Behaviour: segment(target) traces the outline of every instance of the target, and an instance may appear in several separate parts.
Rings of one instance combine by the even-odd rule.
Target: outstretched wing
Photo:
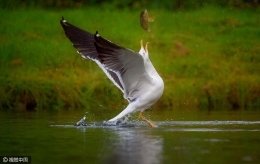
[[[124,97],[129,101],[134,101],[137,97],[141,96],[141,93],[145,93],[152,84],[152,79],[145,70],[143,57],[139,54],[131,50],[124,48],[105,39],[100,36],[97,31],[94,35],[75,26],[69,23],[63,18],[60,22],[64,30],[66,35],[70,40],[83,58],[89,58],[95,61],[106,74],[113,83],[124,93]]]
[[[101,64],[98,58],[98,54],[96,50],[94,43],[95,42],[94,35],[84,30],[73,25],[68,22],[62,17],[62,19],[60,22],[60,23],[63,28],[66,35],[73,44],[73,46],[77,49],[79,54],[81,54],[83,58],[87,58],[91,59],[97,63],[102,69],[111,81],[123,92],[123,88],[116,74],[113,72],[104,68]]]

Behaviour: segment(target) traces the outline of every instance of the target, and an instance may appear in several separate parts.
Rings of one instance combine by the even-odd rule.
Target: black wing
[[[84,30],[73,25],[68,22],[62,17],[62,19],[60,22],[60,23],[63,28],[66,35],[73,44],[73,46],[77,49],[79,54],[81,54],[83,58],[89,58],[93,60],[100,66],[100,62],[98,56],[99,55],[96,50],[94,43],[95,42],[94,35]],[[123,87],[118,78],[116,74],[112,71],[102,68],[105,73],[106,73],[110,80],[112,80],[117,87],[122,91],[123,91]]]

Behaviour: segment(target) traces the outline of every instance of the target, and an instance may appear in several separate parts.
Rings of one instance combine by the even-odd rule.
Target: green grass
[[[180,109],[184,108],[209,109],[260,109],[260,103],[260,54],[260,20],[258,10],[208,7],[198,10],[173,12],[162,10],[153,10],[148,12],[156,21],[151,24],[152,33],[148,33],[141,28],[139,22],[140,10],[117,10],[101,8],[88,8],[61,10],[27,9],[8,10],[0,9],[0,44],[0,101],[4,109],[24,108],[37,105],[37,109],[47,109],[51,110],[85,108],[95,111],[110,110],[121,110],[127,103],[123,99],[122,94],[105,76],[96,64],[88,60],[82,60],[66,37],[59,23],[62,15],[68,21],[93,33],[97,30],[104,37],[127,48],[139,51],[141,38],[145,42],[149,42],[149,52],[151,60],[159,73],[165,81],[165,90],[161,99],[154,105],[154,109]]]

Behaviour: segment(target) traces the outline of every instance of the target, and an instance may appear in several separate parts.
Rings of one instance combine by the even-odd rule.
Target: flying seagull
[[[104,71],[107,76],[123,93],[124,97],[129,103],[127,107],[120,113],[115,117],[111,119],[106,122],[110,125],[116,125],[119,120],[131,113],[135,112],[140,111],[139,115],[142,120],[147,122],[149,126],[154,127],[156,126],[143,116],[143,111],[151,107],[161,96],[163,92],[164,88],[164,83],[162,79],[157,72],[151,62],[149,58],[148,51],[148,44],[147,42],[144,50],[142,39],[141,42],[141,48],[139,52],[135,52],[129,49],[120,46],[100,36],[98,33],[92,34],[73,25],[68,22],[62,17],[60,23],[63,28],[66,35],[73,45],[78,51],[77,52],[85,59],[90,59],[96,62],[100,68]]]

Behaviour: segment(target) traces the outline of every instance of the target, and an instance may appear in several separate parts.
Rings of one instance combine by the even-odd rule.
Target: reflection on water
[[[137,131],[134,129],[130,129],[128,130],[124,129],[120,129],[118,130],[114,130],[112,131],[116,134],[116,138],[111,138],[111,143],[114,143],[115,147],[114,145],[111,156],[109,156],[106,160],[106,162],[110,163],[119,164],[125,163],[138,164],[157,164],[161,163],[163,147],[163,138],[157,136],[146,134],[142,131]]]
[[[254,142],[255,142],[256,138],[260,131],[260,121],[162,121],[155,122],[158,126],[158,128],[152,129],[146,126],[146,124],[141,122],[134,122],[136,126],[131,128],[94,126],[80,127],[76,127],[85,134],[91,129],[102,129],[104,134],[110,134],[109,137],[102,135],[108,139],[100,147],[107,147],[106,155],[102,154],[106,158],[103,158],[102,163],[134,163],[138,164],[140,163],[145,164],[154,163],[152,164],[166,163],[176,159],[177,163],[190,163],[196,161],[202,163],[207,163],[206,161],[213,158],[217,155],[221,156],[224,154],[232,156],[237,156],[237,162],[246,160],[253,161],[258,161],[257,155],[253,154],[243,153],[244,150],[250,151],[260,155],[260,152],[254,152],[258,149],[248,146]],[[208,160],[201,161],[201,157]],[[168,144],[164,144],[166,139]],[[240,150],[234,147],[242,148]],[[222,158],[223,163],[224,158]]]
[[[152,135],[148,132],[152,129],[134,127],[128,128],[116,127],[112,127],[104,126],[106,127],[98,126],[92,126],[90,125],[85,127],[81,126],[77,127],[62,125],[55,125],[53,126],[65,127],[76,128],[83,133],[84,137],[84,147],[86,146],[87,138],[86,134],[90,128],[92,130],[96,128],[103,129],[104,133],[110,133],[109,137],[105,136],[107,139],[103,146],[109,148],[109,153],[105,159],[104,157],[104,163],[123,164],[121,163],[128,164],[157,164],[161,163],[163,151],[163,138],[157,135]]]

